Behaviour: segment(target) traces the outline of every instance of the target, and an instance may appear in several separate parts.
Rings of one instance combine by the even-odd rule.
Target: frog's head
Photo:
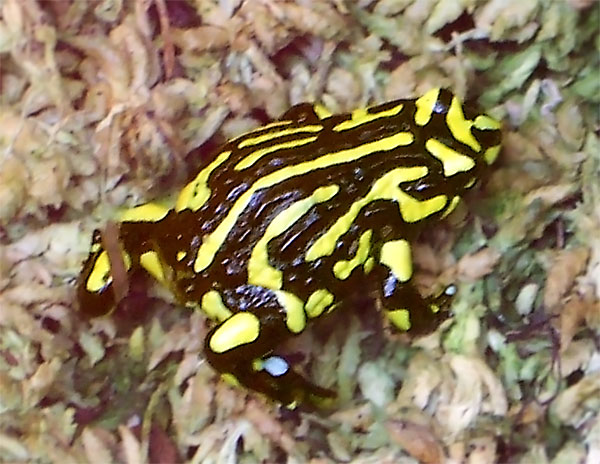
[[[451,130],[455,138],[471,147],[476,154],[474,157],[477,161],[483,159],[486,165],[490,165],[495,162],[501,149],[501,122],[484,113],[480,113],[475,109],[469,106],[464,106],[464,112],[460,112],[460,104],[455,96],[453,98],[446,119],[448,126]]]
[[[481,113],[469,106],[463,106],[458,98],[448,90],[436,88],[429,91],[415,101],[415,121],[417,125],[427,126],[426,133],[435,135],[425,140],[425,147],[428,153],[442,163],[444,176],[450,179],[457,174],[471,173],[478,177],[481,170],[495,161],[500,151],[501,145],[501,123],[489,116]]]
[[[415,101],[414,116],[415,125],[423,127],[421,141],[425,157],[430,158],[426,163],[430,168],[428,176],[415,182],[410,188],[410,193],[420,200],[433,200],[441,197],[439,188],[443,189],[448,201],[440,211],[443,217],[449,214],[456,206],[465,191],[473,187],[486,173],[499,154],[501,146],[501,124],[490,116],[479,112],[469,106],[463,106],[457,97],[448,90],[438,88],[429,91]]]

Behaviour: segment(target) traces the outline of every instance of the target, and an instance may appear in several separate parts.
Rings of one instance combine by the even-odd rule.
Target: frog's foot
[[[457,288],[451,284],[441,293],[424,299],[410,282],[401,282],[389,278],[383,290],[381,300],[384,307],[386,316],[394,328],[400,331],[408,331],[415,336],[424,335],[432,332],[446,319],[450,316],[450,305]]]
[[[427,298],[425,298],[425,302],[433,313],[443,312],[447,314],[448,312],[454,297],[456,295],[457,289],[456,285],[450,284],[442,291]]]
[[[252,389],[263,393],[290,408],[307,403],[318,406],[324,406],[337,396],[333,391],[316,385],[297,372],[283,357],[273,355],[260,359],[255,359],[244,369],[238,369],[239,381]]]
[[[337,396],[333,391],[316,385],[294,370],[286,360],[279,356],[272,355],[262,359],[246,360],[229,366],[229,369],[221,374],[223,379],[234,385],[242,385],[248,388],[261,393],[291,409],[302,404],[308,404],[320,407],[326,407]],[[216,369],[221,370],[216,364]]]
[[[282,357],[271,354],[288,333],[283,315],[279,311],[275,311],[262,321],[252,312],[238,312],[212,329],[206,337],[205,352],[208,362],[227,380],[234,384],[240,384],[259,392],[289,407],[304,403],[319,405],[325,400],[336,397],[333,392],[314,384],[293,369],[292,365]]]

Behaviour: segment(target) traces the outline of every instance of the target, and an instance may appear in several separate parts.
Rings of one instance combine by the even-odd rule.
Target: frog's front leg
[[[404,239],[386,241],[381,247],[379,261],[380,265],[379,274],[383,276],[380,292],[380,300],[389,320],[396,329],[403,331],[409,331],[415,335],[426,334],[435,330],[439,324],[449,317],[449,307],[455,288],[452,284],[440,294],[424,299],[411,282],[413,271],[411,247],[408,241]]]
[[[294,370],[288,360],[273,354],[278,345],[286,339],[302,330],[307,322],[303,303],[295,297],[282,291],[275,291],[253,286],[243,286],[224,299],[230,304],[234,303],[241,311],[232,313],[227,317],[221,317],[221,322],[210,331],[205,340],[205,352],[208,362],[225,378],[241,384],[289,406],[305,402],[319,404],[325,399],[335,397],[334,392],[316,385]],[[221,306],[220,314],[226,314],[222,309],[226,307],[217,291],[210,291],[210,298],[203,298],[203,309],[210,314],[215,312],[211,305]]]

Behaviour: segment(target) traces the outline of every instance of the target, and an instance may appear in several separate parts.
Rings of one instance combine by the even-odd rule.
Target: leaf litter
[[[3,0],[0,9],[0,460],[49,462],[358,462],[594,462],[600,454],[600,351],[600,159],[598,3],[592,1],[368,0],[257,1],[189,0],[79,1]],[[454,280],[460,289],[454,303],[455,317],[430,336],[416,341],[383,333],[360,320],[334,324],[332,336],[306,334],[293,347],[307,356],[307,370],[326,386],[338,390],[342,400],[333,412],[284,411],[268,400],[220,381],[204,360],[201,349],[207,328],[204,317],[172,305],[158,289],[150,290],[147,313],[124,332],[112,318],[86,322],[77,313],[73,284],[87,251],[92,230],[115,218],[120,208],[171,195],[210,155],[210,147],[281,114],[290,104],[317,100],[337,112],[388,99],[413,97],[434,86],[450,87],[463,98],[474,99],[504,122],[504,150],[481,195],[416,245],[417,280],[425,293]]]

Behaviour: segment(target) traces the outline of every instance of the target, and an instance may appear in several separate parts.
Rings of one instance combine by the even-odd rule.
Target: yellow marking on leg
[[[252,361],[252,369],[257,372],[261,371],[264,368],[262,359],[258,358]]]
[[[211,191],[208,186],[208,180],[211,174],[223,163],[228,159],[232,152],[230,151],[224,151],[218,155],[215,159],[199,172],[195,179],[186,185],[181,191],[176,201],[175,210],[179,212],[185,209],[190,209],[196,211],[203,206],[210,196]]]
[[[411,327],[410,314],[409,310],[405,309],[400,309],[396,310],[388,311],[386,315],[390,321],[394,326],[400,330],[404,331],[408,331]]]
[[[221,373],[221,378],[223,381],[231,386],[235,387],[239,387],[240,383],[238,379],[232,374],[228,373],[223,373],[222,375]]]
[[[140,265],[151,275],[157,280],[162,283],[166,282],[163,268],[158,255],[156,251],[149,251],[144,253],[140,257]]]
[[[253,249],[247,266],[248,280],[250,284],[276,290],[281,289],[282,285],[282,272],[269,264],[268,245],[271,240],[285,232],[303,216],[315,205],[329,200],[339,192],[339,186],[335,185],[330,185],[325,187],[320,187],[315,190],[311,196],[295,202],[275,217],[267,227],[263,235],[257,242]]]
[[[313,109],[315,113],[318,117],[321,120],[329,117],[333,115],[333,113],[323,105],[318,103],[313,105]]]
[[[351,119],[342,122],[333,127],[333,131],[345,131],[376,120],[394,116],[400,113],[404,105],[400,104],[388,110],[381,111],[377,113],[371,113],[366,109],[358,109],[352,112]]]
[[[445,218],[446,217],[454,211],[456,207],[459,203],[461,198],[460,196],[454,196],[451,201],[450,201],[448,206],[442,215],[441,218]]]
[[[118,217],[120,222],[157,222],[163,219],[167,215],[170,210],[167,206],[152,202],[145,204],[133,208],[127,209],[121,212]]]
[[[212,351],[219,354],[249,343],[254,342],[258,337],[260,333],[260,322],[257,316],[248,312],[240,312],[235,314],[221,324],[212,335],[209,342],[209,346]]]
[[[269,141],[278,138],[293,134],[309,132],[310,133],[320,132],[324,127],[320,125],[306,125],[303,126],[285,129],[271,132],[254,137],[244,139],[238,144],[238,148],[241,149],[246,147],[255,145]]]
[[[86,290],[93,293],[103,290],[108,285],[112,282],[111,267],[107,251],[102,251],[96,258],[91,271],[86,282]],[[131,269],[131,257],[123,250],[122,255],[123,261],[127,270]]]
[[[415,101],[416,108],[414,119],[416,124],[420,126],[424,126],[430,121],[435,105],[438,100],[440,90],[439,88],[435,88],[430,90],[423,95]]]
[[[365,262],[363,267],[364,271],[365,274],[369,274],[373,267],[375,263],[375,261],[373,257],[369,257]]]
[[[95,261],[91,272],[86,282],[86,289],[91,292],[96,292],[102,289],[112,281],[112,277],[110,273],[110,260],[106,251],[102,251],[97,257]]]
[[[234,168],[237,171],[245,169],[253,165],[261,158],[271,153],[290,148],[298,147],[306,145],[317,140],[318,136],[313,136],[300,139],[296,139],[269,146],[252,152],[237,163]]]
[[[278,290],[274,292],[279,302],[286,314],[286,326],[291,332],[296,334],[301,332],[306,326],[306,314],[304,311],[304,305],[303,301],[293,294],[282,290]]]
[[[363,207],[375,200],[392,200],[398,203],[400,213],[404,221],[410,223],[416,222],[442,209],[446,204],[447,198],[444,194],[422,201],[417,200],[404,192],[398,185],[403,182],[416,180],[425,177],[428,172],[428,168],[424,166],[416,167],[402,167],[391,170],[385,174],[375,182],[366,196],[354,202],[346,213],[337,219],[335,223],[320,237],[310,247],[305,258],[309,262],[332,253],[340,237],[348,231]]]
[[[409,242],[403,239],[390,241],[383,244],[381,249],[380,262],[389,268],[397,279],[401,282],[408,282],[412,276],[413,271],[412,266],[411,248]]]
[[[176,257],[177,261],[181,262],[187,256],[187,252],[182,250],[177,252]]]
[[[195,272],[201,272],[211,264],[216,254],[226,239],[239,217],[250,203],[253,195],[260,190],[273,186],[291,178],[298,176],[320,169],[342,164],[349,163],[376,153],[393,150],[401,146],[410,145],[414,139],[413,135],[406,131],[371,142],[365,143],[355,147],[324,155],[316,159],[285,167],[262,177],[252,184],[250,188],[239,197],[230,209],[228,214],[213,232],[204,237],[203,242],[198,251],[194,265]]]
[[[203,295],[201,302],[201,307],[204,313],[212,320],[222,322],[232,317],[232,313],[223,302],[220,293],[215,290],[211,290]]]
[[[471,179],[466,183],[465,184],[464,188],[467,189],[469,189],[473,187],[476,183],[478,179],[475,177]]]
[[[305,309],[306,313],[309,318],[315,318],[321,315],[334,301],[334,297],[332,293],[325,289],[320,289],[313,292],[309,297],[305,305]]]
[[[459,141],[467,145],[477,152],[481,151],[481,146],[471,132],[471,128],[473,125],[473,121],[465,119],[462,107],[457,97],[453,97],[446,117],[446,122],[453,136]]]
[[[372,230],[369,229],[363,233],[359,239],[359,245],[355,256],[350,260],[340,260],[334,264],[333,270],[335,277],[341,280],[344,280],[348,278],[354,269],[364,263],[368,257],[371,244]]]
[[[484,154],[484,160],[485,160],[487,164],[491,164],[496,160],[501,148],[500,145],[497,145],[487,149]]]
[[[435,139],[430,139],[426,141],[425,146],[429,153],[442,162],[445,177],[449,177],[460,172],[467,172],[475,166],[474,160],[470,157],[462,154],[456,151]]]

